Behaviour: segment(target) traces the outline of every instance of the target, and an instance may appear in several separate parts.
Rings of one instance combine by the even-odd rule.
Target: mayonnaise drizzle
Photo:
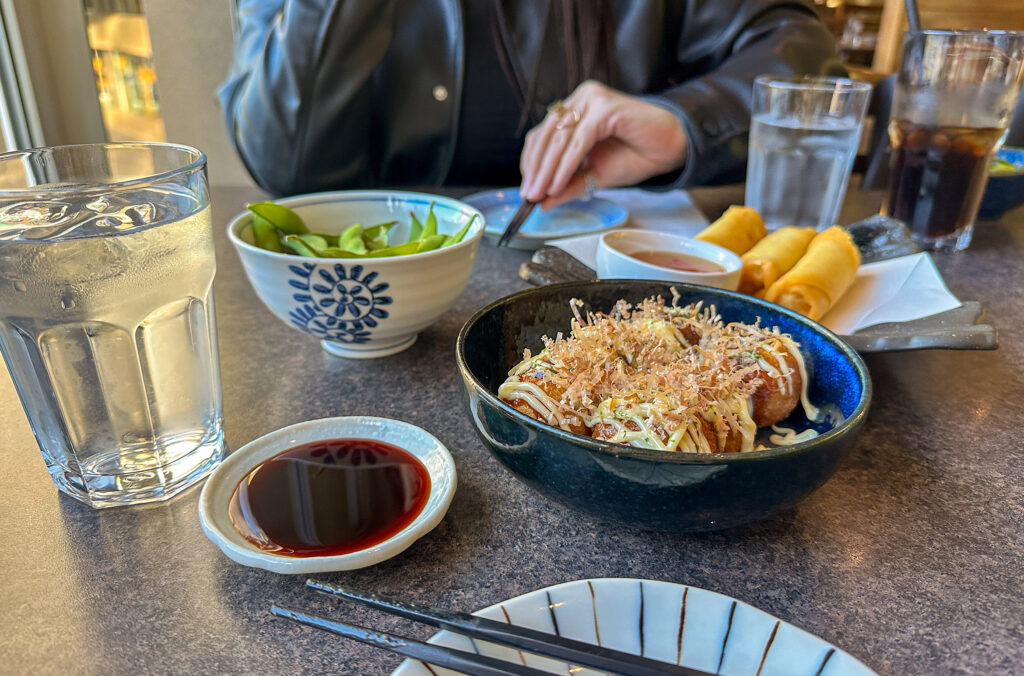
[[[809,379],[805,363],[802,354],[794,341],[787,340],[786,344],[790,353],[797,361],[802,383],[800,397],[800,401],[806,416],[811,421],[816,422],[820,421],[820,410],[809,401],[808,395]]]
[[[815,438],[820,435],[816,430],[809,428],[799,433],[793,429],[775,425],[771,426],[775,434],[769,435],[769,441],[778,446],[783,446],[792,445]]]
[[[747,394],[735,391],[721,399],[707,397],[702,403],[680,403],[679,398],[685,391],[668,392],[667,400],[659,397],[657,388],[609,398],[599,402],[590,402],[585,393],[575,406],[567,403],[564,396],[552,397],[542,387],[547,373],[566,374],[576,371],[575,360],[567,360],[571,367],[562,361],[565,352],[545,350],[535,356],[524,354],[525,359],[510,370],[508,379],[499,387],[498,396],[507,402],[518,400],[531,408],[546,423],[568,430],[579,421],[589,429],[601,423],[606,440],[638,447],[696,453],[710,453],[723,450],[734,433],[739,435],[741,451],[755,450],[757,427],[752,418],[753,402]],[[752,362],[729,377],[738,378],[755,363],[765,377],[775,382],[781,395],[794,392],[794,374],[801,376],[800,401],[808,420],[819,422],[825,417],[825,411],[811,404],[808,395],[809,380],[803,356],[795,342],[776,328],[766,333],[776,339],[762,345],[776,363],[757,353]],[[650,332],[655,349],[684,350],[699,364],[708,358],[701,345],[688,343],[679,328],[671,321],[647,319],[645,330]],[[597,346],[597,354],[608,353],[603,363],[607,373],[624,374],[623,368],[634,367],[635,354],[612,351],[611,342]],[[801,432],[773,425],[769,440],[776,445],[790,445],[819,435],[813,428]],[[593,323],[596,316],[588,313],[586,325],[574,304],[574,337],[599,330]],[[678,427],[668,432],[664,427],[667,415],[675,418]],[[742,329],[756,333],[763,329],[739,324]],[[785,355],[787,351],[795,361],[798,369],[793,369]],[[741,349],[741,343],[737,342],[724,349]],[[710,321],[720,321],[710,307]],[[564,339],[560,333],[554,343]]]

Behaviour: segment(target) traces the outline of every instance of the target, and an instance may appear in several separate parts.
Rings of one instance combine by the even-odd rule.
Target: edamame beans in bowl
[[[294,222],[270,221],[277,233],[270,234],[265,225],[257,225],[258,217],[266,215],[247,210],[230,221],[227,232],[256,293],[271,313],[293,328],[317,339],[329,354],[350,358],[374,358],[392,355],[413,345],[419,332],[430,326],[452,306],[469,281],[485,224],[483,215],[476,209],[455,199],[422,193],[395,191],[339,191],[289,197],[274,201],[297,215],[308,232],[286,232],[282,227],[296,229]],[[261,229],[265,247],[270,236],[277,236],[280,252],[256,245],[256,230]],[[322,242],[299,235],[318,235]],[[433,231],[426,229],[432,220]]]

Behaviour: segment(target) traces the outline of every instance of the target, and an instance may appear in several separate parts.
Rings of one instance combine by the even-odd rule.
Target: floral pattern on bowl
[[[292,294],[293,299],[299,303],[289,314],[294,325],[320,338],[345,343],[367,343],[370,339],[370,329],[377,327],[379,321],[387,318],[390,314],[379,306],[389,305],[393,302],[390,296],[382,295],[391,286],[385,282],[375,283],[378,272],[370,272],[363,276],[364,265],[352,265],[347,271],[344,264],[336,263],[331,270],[308,263],[288,266],[298,279],[290,279],[289,284],[301,292]]]

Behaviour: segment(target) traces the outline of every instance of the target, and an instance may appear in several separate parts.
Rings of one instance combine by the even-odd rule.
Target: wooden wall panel
[[[917,0],[923,28],[981,28],[1011,30],[1024,30],[1024,0]],[[874,70],[882,72],[892,72],[896,70],[899,58],[903,33],[906,29],[904,0],[885,0],[877,47],[873,65]]]

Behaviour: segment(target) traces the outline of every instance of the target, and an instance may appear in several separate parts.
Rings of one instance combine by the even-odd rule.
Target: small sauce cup
[[[457,480],[453,459],[442,443],[423,429],[402,421],[366,416],[351,416],[306,421],[273,431],[234,451],[211,475],[201,493],[199,503],[200,525],[207,536],[227,557],[240,564],[285,574],[305,574],[358,569],[376,564],[400,553],[437,526],[446,513],[455,492]],[[344,439],[372,440],[396,446],[420,463],[429,478],[429,492],[425,503],[410,523],[385,539],[347,553],[295,556],[269,551],[256,545],[235,528],[230,512],[234,494],[240,483],[248,477],[263,463],[289,449],[319,441]]]
[[[598,276],[603,279],[646,279],[693,283],[733,291],[737,290],[742,264],[740,257],[721,246],[669,233],[627,229],[613,231],[603,235],[598,244],[596,260]],[[653,251],[699,259],[711,263],[715,270],[709,271],[697,271],[677,269],[642,261],[635,255]]]

